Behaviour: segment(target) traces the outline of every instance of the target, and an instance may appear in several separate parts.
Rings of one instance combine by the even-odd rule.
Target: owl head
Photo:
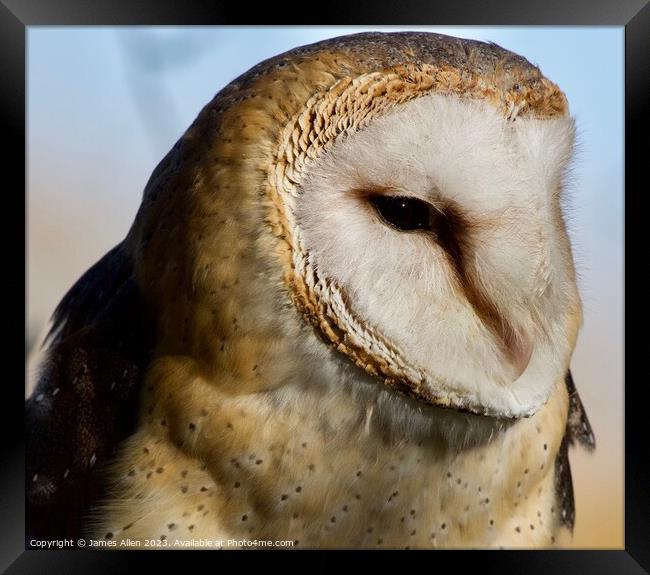
[[[582,317],[570,246],[562,213],[564,178],[572,156],[574,127],[563,92],[524,58],[491,44],[426,33],[370,33],[337,38],[288,52],[259,64],[218,93],[151,176],[142,207],[128,238],[143,292],[158,312],[161,349],[201,358],[207,369],[243,370],[241,357],[276,358],[287,350],[278,343],[317,335],[321,345],[369,375],[378,386],[387,386],[423,403],[484,415],[513,418],[534,414],[566,373]],[[229,346],[238,346],[238,361],[228,354]],[[274,342],[255,336],[273,331]]]

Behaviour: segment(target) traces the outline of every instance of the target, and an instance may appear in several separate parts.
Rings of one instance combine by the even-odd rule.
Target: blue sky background
[[[28,323],[32,334],[40,332],[60,297],[81,273],[125,236],[139,206],[143,188],[152,170],[217,91],[259,61],[289,49],[330,37],[367,30],[424,30],[494,42],[526,57],[564,90],[577,121],[579,149],[573,171],[569,220],[585,309],[585,323],[573,361],[573,372],[599,439],[599,450],[590,459],[576,453],[576,481],[586,484],[578,497],[578,526],[590,531],[576,531],[576,541],[613,547],[622,545],[622,408],[623,130],[624,28],[620,27],[344,27],[192,27],[178,28],[32,27],[28,29]],[[616,514],[600,532],[588,524],[599,521],[599,513]],[[608,489],[609,508],[586,505],[592,495],[595,501]]]

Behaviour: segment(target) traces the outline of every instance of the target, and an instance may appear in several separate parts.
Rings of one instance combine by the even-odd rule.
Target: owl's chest
[[[393,441],[370,437],[361,429],[339,435],[334,434],[321,442],[296,440],[285,446],[283,457],[269,460],[269,467],[256,472],[259,459],[243,461],[230,478],[230,486],[235,484],[237,475],[244,478],[238,490],[248,483],[249,490],[234,498],[232,490],[224,495],[238,510],[248,514],[249,525],[232,525],[241,535],[271,539],[280,536],[307,547],[384,547],[393,548],[526,546],[550,544],[555,534],[555,490],[553,478],[553,456],[541,438],[527,449],[507,434],[488,444],[465,451],[432,444],[426,445],[404,439]]]
[[[415,438],[408,430],[390,433],[368,420],[367,413],[350,402],[330,400],[320,405],[271,405],[238,398],[223,398],[210,409],[190,395],[182,405],[159,405],[131,442],[118,466],[120,471],[121,501],[131,501],[129,506],[106,513],[99,531],[144,538],[161,538],[173,547],[201,539],[228,547],[227,541],[291,541],[298,547],[383,547],[393,548],[546,546],[556,533],[554,460],[560,437],[547,418],[536,416],[471,447],[452,446],[441,440]]]

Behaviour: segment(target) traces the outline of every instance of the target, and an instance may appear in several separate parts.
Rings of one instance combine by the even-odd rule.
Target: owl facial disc
[[[286,279],[296,306],[338,350],[391,387],[428,403],[489,416],[515,418],[533,414],[546,402],[556,382],[562,381],[574,346],[581,313],[569,245],[560,210],[560,190],[573,145],[573,120],[564,113],[545,117],[533,113],[526,102],[513,103],[507,90],[497,100],[473,93],[475,82],[464,90],[435,87],[435,69],[419,78],[429,89],[420,91],[412,86],[414,70],[404,81],[402,69],[396,71],[394,81],[403,80],[406,85],[391,98],[372,84],[385,81],[386,76],[357,79],[315,97],[287,129],[272,176],[285,232],[291,239],[292,268]],[[373,102],[361,110],[354,108],[365,96]]]

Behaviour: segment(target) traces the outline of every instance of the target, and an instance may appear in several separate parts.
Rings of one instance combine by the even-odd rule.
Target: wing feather
[[[151,344],[151,324],[134,278],[132,261],[120,243],[83,275],[62,300],[54,313],[52,330],[48,336],[49,348],[40,371],[36,388],[26,402],[26,505],[28,538],[57,539],[82,536],[84,518],[92,503],[103,495],[102,466],[110,457],[118,443],[133,432],[137,420],[139,391]]]
[[[575,523],[575,505],[573,485],[569,457],[569,447],[578,444],[590,451],[595,450],[595,437],[584,408],[574,383],[572,375],[569,369],[565,378],[569,399],[569,410],[565,433],[556,459],[555,472],[555,486],[556,496],[559,506],[559,518],[560,524],[573,531]]]

